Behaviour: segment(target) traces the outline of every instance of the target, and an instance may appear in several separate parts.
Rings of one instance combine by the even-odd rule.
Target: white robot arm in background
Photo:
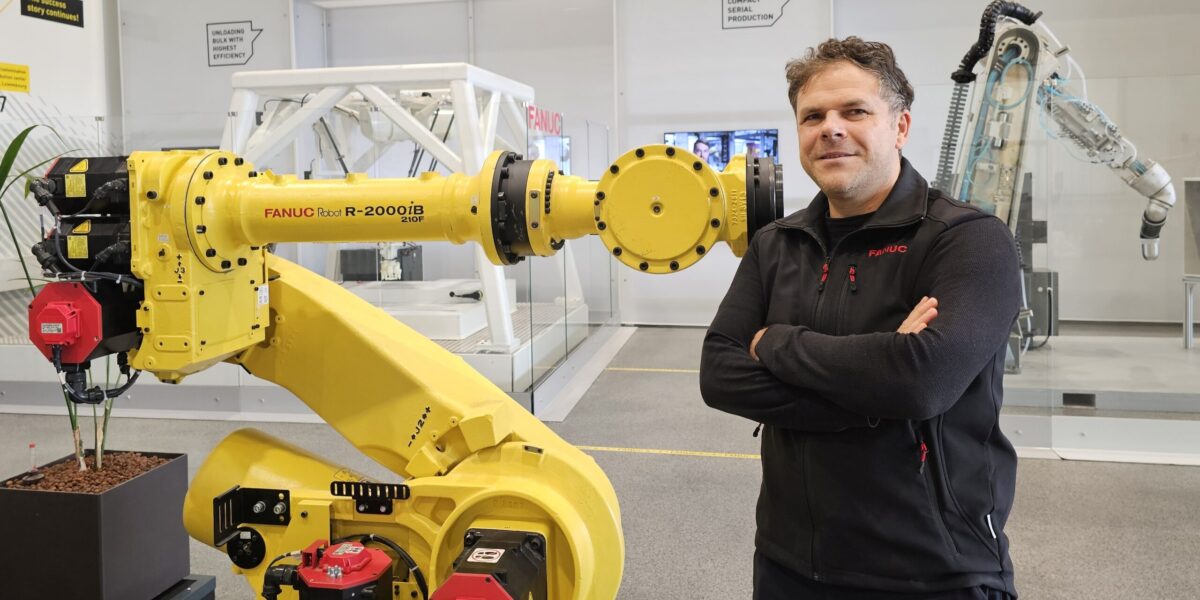
[[[1041,15],[1013,2],[995,1],[984,10],[979,39],[952,76],[955,86],[942,147],[935,185],[961,199],[993,213],[1015,229],[1020,202],[1019,182],[1028,126],[1036,111],[1038,121],[1049,137],[1063,141],[1078,159],[1114,168],[1128,185],[1148,199],[1141,226],[1142,257],[1147,261],[1158,258],[1158,237],[1176,197],[1169,176],[1160,164],[1148,159],[1138,159],[1136,149],[1099,107],[1088,101],[1082,69],[1068,54],[1069,48],[1061,44],[1047,26],[1037,20]],[[984,64],[979,74],[987,77],[978,87],[970,105],[975,108],[966,121],[969,138],[960,148],[958,141],[970,84],[976,80],[975,65]],[[1082,91],[1078,94],[1073,90],[1077,81]]]
[[[1176,199],[1170,176],[1161,165],[1150,159],[1138,159],[1135,146],[1123,136],[1117,126],[1095,105],[1082,98],[1065,93],[1060,86],[1061,79],[1053,78],[1039,89],[1039,103],[1044,111],[1061,129],[1059,138],[1084,150],[1088,161],[1106,165],[1117,172],[1125,183],[1150,200],[1143,214],[1141,233],[1142,255],[1145,260],[1155,260],[1159,254],[1159,234]]]

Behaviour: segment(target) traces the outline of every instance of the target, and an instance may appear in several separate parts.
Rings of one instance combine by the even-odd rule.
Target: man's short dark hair
[[[809,48],[803,57],[790,61],[786,67],[786,76],[788,83],[788,97],[794,113],[797,107],[797,94],[810,80],[832,64],[843,61],[848,62],[876,75],[880,83],[880,93],[896,114],[910,108],[914,99],[914,92],[903,71],[899,68],[892,50],[886,43],[869,42],[852,35],[843,40],[830,39],[813,48]]]

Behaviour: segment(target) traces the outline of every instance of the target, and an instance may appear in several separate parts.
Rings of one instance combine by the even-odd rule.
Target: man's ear
[[[902,149],[906,144],[908,139],[911,123],[911,113],[907,108],[901,112],[898,118],[896,145],[896,149]]]

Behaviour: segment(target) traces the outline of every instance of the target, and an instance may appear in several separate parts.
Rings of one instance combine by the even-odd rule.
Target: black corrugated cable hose
[[[968,83],[975,80],[975,76],[972,71],[976,63],[986,56],[992,45],[996,24],[1001,17],[1009,17],[1018,20],[1027,25],[1031,25],[1042,15],[1040,11],[1036,13],[1018,3],[1000,0],[995,0],[985,8],[981,20],[979,35],[978,39],[963,58],[958,70],[951,75],[952,80],[958,83]]]

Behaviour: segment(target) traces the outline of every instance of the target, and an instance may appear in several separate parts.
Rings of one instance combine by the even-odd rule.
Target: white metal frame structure
[[[233,93],[221,148],[235,152],[257,165],[283,152],[300,134],[309,131],[322,116],[349,97],[366,102],[452,171],[471,175],[479,172],[487,155],[499,145],[524,154],[527,118],[521,104],[534,102],[534,90],[529,86],[465,63],[431,64],[237,72],[233,76]],[[505,292],[503,269],[490,263],[478,246],[474,251],[476,267],[484,292],[490,341],[480,350],[511,354],[521,345],[514,333],[511,302]],[[436,95],[449,94],[455,114],[454,127],[461,146],[461,154],[454,151],[409,110],[400,104],[401,96],[428,91]],[[263,100],[272,98],[304,98],[297,109],[271,115],[259,127],[256,114]],[[396,141],[376,141],[373,147],[352,160],[354,171],[364,171]],[[499,134],[501,119],[520,137],[512,141]]]

